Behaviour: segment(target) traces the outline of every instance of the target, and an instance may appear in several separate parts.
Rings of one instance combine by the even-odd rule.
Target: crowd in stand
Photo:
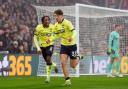
[[[0,51],[4,51],[7,50],[11,53],[31,53],[33,50],[32,43],[33,31],[35,27],[37,24],[37,17],[35,8],[31,5],[33,4],[38,5],[69,5],[73,4],[79,0],[76,0],[44,0],[0,0]]]
[[[31,4],[25,2],[25,0],[2,0],[0,7],[0,51],[7,50],[11,53],[30,53],[31,51],[32,44],[32,40],[33,30],[37,23],[37,18],[35,10],[31,5]]]
[[[66,5],[72,5],[76,3],[85,3],[85,0],[0,0],[0,51],[4,51],[7,50],[11,53],[31,53],[35,50],[33,50],[32,41],[33,33],[34,29],[37,24],[37,17],[35,8],[31,5],[33,4],[38,5],[44,5],[51,6],[56,5],[54,6],[61,5],[59,6]],[[90,0],[92,1],[94,0]],[[103,1],[102,2],[102,4],[104,0]]]

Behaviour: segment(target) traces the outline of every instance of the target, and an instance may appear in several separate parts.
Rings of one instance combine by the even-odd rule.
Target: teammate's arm
[[[51,40],[55,41],[56,40],[59,38],[59,34],[53,33],[52,38],[51,36]]]
[[[52,33],[53,32],[51,39],[53,41],[58,40],[56,39],[60,38],[59,34],[60,36],[60,33],[58,33],[54,25],[53,27]]]

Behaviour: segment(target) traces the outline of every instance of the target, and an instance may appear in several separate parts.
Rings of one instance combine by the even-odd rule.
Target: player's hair
[[[115,28],[116,28],[122,25],[120,24],[115,24]]]
[[[41,19],[42,23],[44,23],[44,21],[45,17],[48,17],[50,22],[50,17],[49,16],[43,16]]]
[[[59,15],[63,15],[63,11],[60,9],[58,9],[54,11],[54,14]]]

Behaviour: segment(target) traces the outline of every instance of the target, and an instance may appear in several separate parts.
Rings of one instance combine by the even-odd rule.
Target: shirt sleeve
[[[72,38],[75,38],[76,39],[77,34],[76,30],[73,30],[73,33]]]
[[[38,36],[39,30],[38,32],[39,26],[40,25],[37,25],[34,31],[34,35]]]
[[[109,46],[107,47],[112,48],[113,40],[114,36],[113,33],[110,33],[109,38]]]
[[[33,40],[34,38],[34,43],[38,51],[40,51],[41,50],[39,45],[38,42],[37,38],[34,34]]]
[[[41,50],[39,45],[38,42],[37,38],[38,36],[38,29],[37,31],[38,27],[39,26],[37,26],[34,32],[34,38],[33,36],[34,43],[38,51],[40,51]]]
[[[69,30],[72,31],[74,30],[74,27],[70,21],[67,23],[67,25]]]

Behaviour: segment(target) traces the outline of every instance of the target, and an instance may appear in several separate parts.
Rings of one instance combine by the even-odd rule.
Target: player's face
[[[121,32],[123,31],[123,26],[121,25],[116,28],[120,31],[118,32]]]
[[[57,22],[61,22],[63,18],[63,16],[61,15],[57,15],[55,14],[54,16]]]
[[[44,23],[42,23],[46,26],[49,26],[50,21],[48,17],[45,17],[44,19]]]

